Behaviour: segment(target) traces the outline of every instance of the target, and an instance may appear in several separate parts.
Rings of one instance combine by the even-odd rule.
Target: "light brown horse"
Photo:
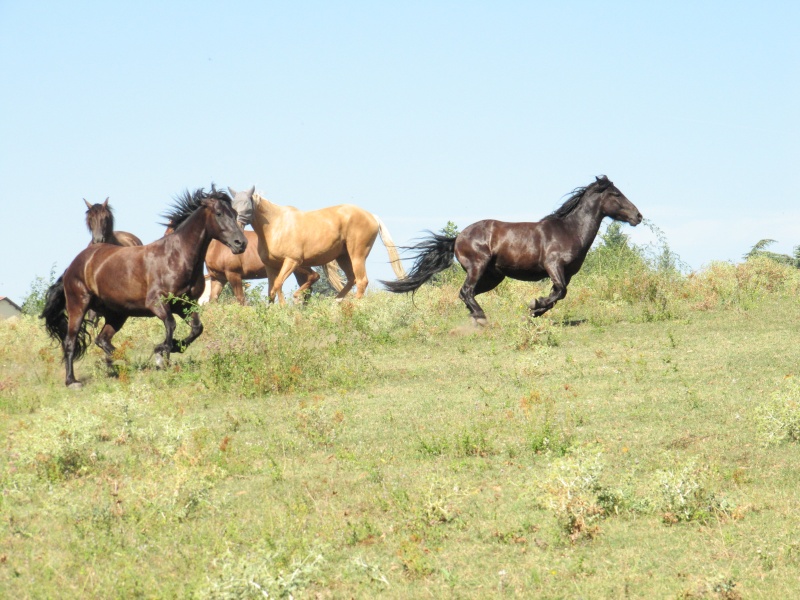
[[[266,265],[280,263],[281,267],[275,278],[270,277],[269,300],[273,301],[288,276],[297,269],[323,265],[336,261],[348,279],[337,295],[338,300],[344,298],[355,285],[357,298],[362,298],[368,284],[365,262],[379,233],[387,251],[394,271],[399,279],[406,276],[396,247],[384,223],[375,215],[357,206],[346,204],[310,211],[301,211],[294,207],[277,205],[260,196],[252,188],[246,193],[234,194],[233,205],[239,216],[239,223],[246,224],[251,222],[258,237],[258,254]]]
[[[266,265],[258,255],[258,236],[252,231],[243,231],[248,243],[245,253],[233,254],[229,248],[216,240],[211,241],[206,254],[205,263],[210,281],[209,302],[216,302],[226,283],[230,283],[234,296],[241,305],[247,304],[242,281],[267,278],[274,281],[283,263],[274,260]],[[298,302],[307,299],[305,293],[320,277],[312,268],[299,268],[294,272],[299,288],[292,297]],[[338,292],[344,286],[337,272],[339,266],[335,263],[325,266],[330,283]],[[244,194],[249,198],[254,191],[254,187],[245,192],[237,192],[229,187],[230,194],[234,197],[238,194]],[[278,290],[278,299],[281,304],[286,303],[282,291]],[[174,228],[169,224],[165,235],[173,232]]]
[[[262,261],[258,253],[258,241],[256,233],[252,231],[243,231],[248,243],[247,249],[243,253],[236,255],[225,245],[213,239],[209,246],[205,260],[206,268],[210,278],[210,291],[209,302],[216,302],[226,283],[230,284],[235,297],[240,304],[246,305],[243,281],[248,280],[270,278],[270,273],[274,273],[273,278],[279,271],[282,263],[274,263],[269,270]],[[301,289],[306,290],[321,277],[311,269],[301,268],[294,271],[297,282]],[[279,289],[278,299],[281,304],[286,303],[282,293]],[[299,290],[295,294],[295,299],[300,301]]]
[[[103,203],[90,204],[84,197],[84,201],[87,207],[86,216],[86,225],[92,235],[92,240],[90,244],[105,243],[121,246],[142,246],[143,244],[140,238],[128,232],[114,230],[114,216],[107,197]]]

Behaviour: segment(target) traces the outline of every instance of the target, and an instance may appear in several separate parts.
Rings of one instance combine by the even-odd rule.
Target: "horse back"
[[[169,246],[163,242],[165,238],[146,246],[120,246],[104,243],[93,245],[80,252],[64,273],[65,287],[69,286],[79,293],[88,293],[91,297],[91,307],[101,314],[107,309],[114,311],[123,311],[133,316],[144,316],[152,314],[149,308],[154,293],[160,296],[172,293],[176,295],[188,295],[193,298],[199,297],[203,290],[202,271],[202,262],[197,273],[191,272],[177,277],[166,258],[169,254]]]
[[[269,259],[280,260],[287,257],[317,264],[323,264],[335,259],[347,248],[371,247],[378,234],[378,223],[371,213],[355,205],[344,204],[310,211],[301,211],[296,209],[284,211],[268,223],[259,223],[265,238]]]
[[[142,246],[143,244],[142,240],[135,235],[131,233],[124,231],[114,231],[113,235],[116,240],[117,244],[121,246]]]

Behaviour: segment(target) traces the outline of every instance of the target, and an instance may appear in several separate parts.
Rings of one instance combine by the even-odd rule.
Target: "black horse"
[[[506,277],[526,281],[537,281],[550,277],[553,288],[548,296],[533,300],[529,305],[532,316],[539,316],[551,309],[557,301],[565,297],[570,280],[580,268],[605,216],[637,226],[643,218],[636,208],[604,174],[588,186],[575,189],[565,203],[553,213],[538,222],[511,223],[494,220],[483,220],[470,225],[454,238],[435,234],[410,248],[417,251],[413,268],[406,278],[391,282],[381,282],[391,291],[397,293],[413,292],[432,277],[450,266],[453,255],[468,274],[459,294],[477,324],[486,324],[486,316],[474,296],[494,289]]]
[[[199,298],[204,288],[203,262],[211,239],[218,239],[237,254],[245,250],[247,243],[228,195],[213,188],[207,194],[201,189],[178,198],[174,210],[165,216],[176,229],[174,233],[145,246],[120,246],[104,243],[90,245],[75,258],[60,278],[48,289],[45,307],[41,316],[50,335],[62,343],[66,368],[66,386],[81,386],[74,376],[73,361],[85,354],[89,341],[85,318],[89,308],[105,318],[105,323],[95,342],[105,353],[109,361],[114,350],[111,340],[130,316],[139,317],[155,316],[163,320],[166,330],[166,339],[155,348],[158,363],[169,360],[170,352],[181,352],[204,330],[198,314],[190,310],[191,304]],[[177,309],[191,325],[191,333],[180,343],[172,338],[176,325],[173,313]]]

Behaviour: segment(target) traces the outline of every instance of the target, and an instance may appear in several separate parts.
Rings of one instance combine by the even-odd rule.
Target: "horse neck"
[[[213,238],[208,232],[206,225],[207,211],[201,208],[197,210],[180,226],[170,235],[167,235],[161,239],[171,240],[175,243],[180,243],[185,250],[185,257],[189,263],[193,264],[202,263],[203,259],[206,255],[209,245]]]
[[[270,224],[276,218],[285,211],[285,207],[280,206],[271,202],[265,198],[259,196],[259,201],[254,207],[253,225],[255,225],[257,219],[260,224]]]
[[[584,198],[576,208],[568,215],[563,219],[564,223],[577,231],[582,246],[588,249],[591,245],[596,237],[601,223],[604,217],[600,207],[600,195],[594,195],[591,197]]]

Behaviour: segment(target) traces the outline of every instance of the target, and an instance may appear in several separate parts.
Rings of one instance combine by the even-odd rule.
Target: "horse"
[[[368,284],[365,262],[379,234],[387,251],[396,277],[404,277],[405,273],[396,247],[385,225],[378,216],[354,205],[344,204],[311,211],[302,211],[294,207],[274,204],[258,194],[252,189],[234,196],[233,205],[239,216],[239,222],[244,225],[252,223],[258,238],[258,253],[268,270],[277,262],[281,265],[274,278],[270,275],[269,299],[272,303],[286,279],[296,269],[324,265],[333,284],[335,280],[329,262],[336,261],[348,280],[337,294],[337,299],[343,299],[356,285],[356,298],[362,298]]]
[[[244,280],[269,278],[273,280],[280,270],[282,262],[272,260],[266,265],[258,255],[258,239],[256,233],[252,231],[243,232],[248,240],[248,246],[245,252],[239,255],[234,255],[221,243],[214,241],[210,244],[206,257],[206,267],[211,279],[210,302],[216,301],[226,283],[230,283],[234,295],[241,305],[245,305],[245,297],[242,282]],[[299,287],[293,296],[297,302],[306,297],[304,293],[321,277],[313,269],[301,267],[293,271]],[[338,292],[343,286],[338,275],[338,266],[334,263],[325,269],[331,282]],[[254,187],[244,192],[236,192],[233,188],[227,187],[235,205],[237,196],[244,195],[242,201],[249,199],[255,191]],[[280,288],[277,292],[278,301],[282,304],[286,304]]]
[[[532,317],[540,317],[566,296],[568,283],[581,267],[603,219],[607,217],[635,226],[642,222],[642,214],[606,176],[602,175],[588,186],[576,188],[559,209],[537,222],[506,222],[495,220],[484,220],[471,224],[455,237],[433,234],[407,249],[416,250],[415,262],[407,278],[383,283],[389,291],[397,293],[414,292],[432,277],[452,265],[454,256],[467,274],[459,294],[476,325],[485,325],[488,319],[474,296],[493,290],[507,277],[525,281],[538,281],[549,277],[553,288],[548,296],[532,300],[528,306]]]
[[[83,199],[88,209],[86,212],[86,225],[92,235],[92,240],[90,244],[108,243],[120,246],[142,246],[143,244],[140,238],[128,232],[114,230],[114,218],[112,210],[108,203],[110,199],[107,197],[103,203],[90,204],[85,198]]]
[[[84,354],[90,341],[85,316],[90,308],[106,320],[95,342],[105,353],[109,364],[115,347],[110,342],[129,317],[157,317],[163,321],[166,331],[165,341],[154,348],[158,367],[168,362],[171,352],[182,352],[204,331],[199,315],[191,308],[204,289],[203,260],[212,238],[221,241],[235,253],[245,252],[247,241],[237,223],[230,197],[212,186],[210,194],[201,189],[178,196],[171,212],[165,215],[176,228],[173,234],[143,246],[118,246],[107,244],[93,244],[79,253],[61,276],[47,291],[45,306],[41,316],[45,321],[46,330],[52,338],[61,342],[66,366],[66,386],[77,388],[82,384],[74,377],[73,362]],[[172,339],[176,324],[173,313],[176,308],[191,327],[191,333],[181,341]]]

